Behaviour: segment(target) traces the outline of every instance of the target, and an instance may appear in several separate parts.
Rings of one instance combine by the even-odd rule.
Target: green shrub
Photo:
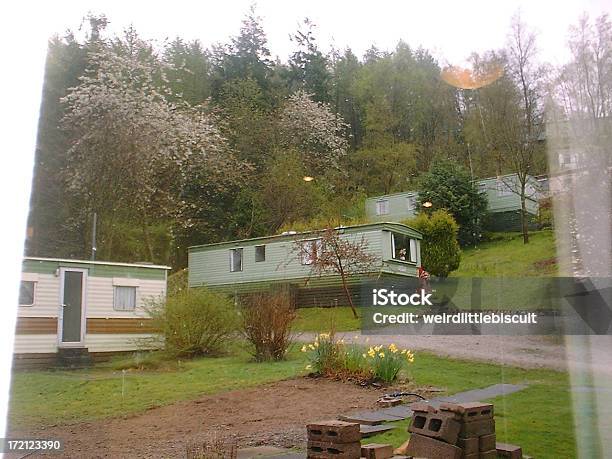
[[[242,318],[242,332],[252,347],[252,353],[257,361],[283,360],[291,343],[291,328],[294,321],[297,316],[291,300],[290,292],[281,291],[270,293],[258,293],[249,295],[243,299],[243,306],[241,310]]]
[[[175,357],[185,357],[190,358],[202,355],[214,355],[222,352],[230,339],[238,329],[238,315],[232,302],[227,296],[210,291],[204,288],[182,290],[168,297],[165,302],[152,305],[147,309],[153,320],[154,326],[162,333],[166,352]]]
[[[445,278],[453,271],[459,268],[461,257],[461,251],[457,240],[458,226],[453,217],[446,210],[437,210],[430,215],[422,213],[415,218],[407,221],[406,224],[418,230],[423,234],[423,239],[421,243],[421,260],[423,268],[433,275]]]

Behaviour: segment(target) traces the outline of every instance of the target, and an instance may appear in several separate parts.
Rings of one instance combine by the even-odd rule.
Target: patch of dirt
[[[64,457],[87,458],[106,458],[184,457],[187,444],[207,439],[213,434],[235,439],[240,447],[260,445],[270,445],[284,447],[305,447],[305,426],[308,422],[335,418],[340,414],[348,413],[358,410],[379,408],[375,401],[384,394],[399,390],[415,391],[428,398],[434,392],[427,389],[419,390],[412,386],[399,386],[383,388],[367,387],[319,378],[295,378],[242,390],[236,390],[148,410],[144,413],[124,418],[115,418],[99,421],[10,432],[10,437],[41,438],[62,438],[65,443]]]

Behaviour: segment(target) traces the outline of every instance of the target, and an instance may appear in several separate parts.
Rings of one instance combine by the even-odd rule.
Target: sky
[[[502,47],[506,41],[512,16],[519,11],[525,22],[537,32],[541,60],[557,65],[568,59],[567,40],[568,29],[585,10],[593,17],[612,9],[612,0],[570,0],[558,1],[540,0],[408,1],[341,1],[321,0],[299,1],[261,0],[256,3],[258,13],[262,18],[272,54],[286,60],[294,48],[288,37],[294,32],[303,18],[308,16],[317,26],[317,36],[322,49],[326,51],[333,47],[341,49],[350,46],[359,57],[373,44],[381,49],[392,50],[400,38],[413,47],[423,46],[431,51],[443,65],[463,65],[472,51],[482,52],[489,49]],[[60,16],[52,7],[48,15],[55,25],[55,31],[61,32],[68,28],[78,29],[82,18],[88,11],[105,14],[111,22],[110,32],[118,32],[132,23],[142,36],[160,42],[178,35],[186,39],[199,39],[206,47],[216,42],[225,42],[238,32],[241,20],[251,4],[251,0],[237,0],[221,2],[193,1],[149,2],[145,8],[141,2],[105,0],[69,3]]]

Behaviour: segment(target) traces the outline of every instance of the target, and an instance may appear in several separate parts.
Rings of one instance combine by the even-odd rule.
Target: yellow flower
[[[384,352],[380,352],[378,355],[382,358],[386,357],[385,356]]]
[[[317,343],[316,341],[314,344],[314,347],[318,347],[319,345],[318,341]]]
[[[326,333],[321,333],[319,336],[319,338],[324,339],[326,339],[330,337],[330,335]]]
[[[368,355],[364,353],[363,355],[362,353],[363,358],[366,358],[367,356]]]
[[[316,347],[312,344],[309,344],[309,348],[312,350],[316,349],[314,348]]]
[[[389,345],[389,350],[393,353],[397,353],[398,351],[398,349],[396,345],[392,343],[392,344]]]
[[[374,349],[370,348],[369,352],[368,350],[368,355],[373,358],[375,357],[376,353]]]
[[[401,350],[401,354],[406,354],[407,350],[406,349],[402,349],[404,350]]]
[[[310,365],[306,365],[305,369],[308,370],[309,370],[313,367]]]
[[[301,352],[307,352],[308,349],[307,349],[306,345],[303,345],[301,349]]]

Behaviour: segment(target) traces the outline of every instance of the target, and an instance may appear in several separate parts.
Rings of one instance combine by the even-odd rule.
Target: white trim
[[[127,278],[113,277],[113,281],[112,282],[113,286],[134,287],[139,287],[140,285],[140,279],[138,278]]]
[[[85,341],[86,327],[86,315],[87,283],[88,269],[61,267],[59,276],[60,282],[60,288],[58,318],[58,333],[57,337],[58,347],[82,347]],[[79,272],[83,273],[82,284],[81,311],[81,321],[80,340],[77,342],[62,342],[63,330],[63,320],[64,288],[65,272]]]
[[[39,280],[39,274],[36,273],[22,272],[21,280],[24,281],[38,282]]]
[[[67,263],[91,264],[96,265],[108,265],[117,266],[132,267],[147,268],[160,269],[171,270],[172,268],[168,266],[160,265],[136,264],[116,262],[109,262],[97,261],[85,260],[65,259],[55,258],[33,257],[24,257],[24,260],[41,261],[49,261]]]

